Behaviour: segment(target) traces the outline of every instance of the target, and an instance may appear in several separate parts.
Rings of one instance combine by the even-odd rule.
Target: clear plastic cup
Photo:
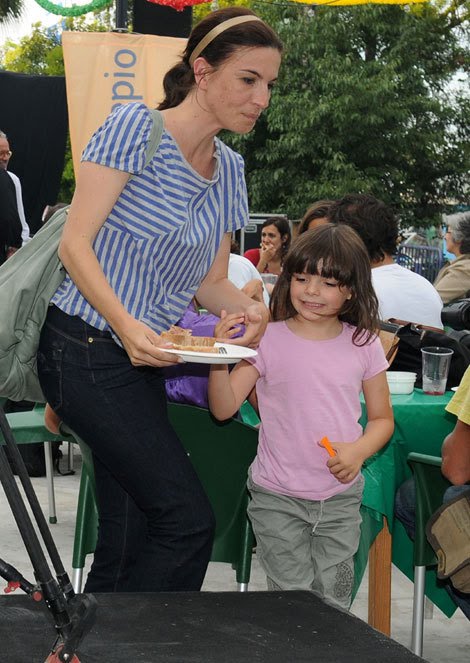
[[[423,392],[432,395],[441,395],[445,393],[447,380],[453,353],[453,350],[445,347],[426,347],[421,349],[422,355],[422,384]]]
[[[263,282],[265,286],[269,285],[273,286],[277,283],[278,275],[269,273],[261,273],[260,275]]]

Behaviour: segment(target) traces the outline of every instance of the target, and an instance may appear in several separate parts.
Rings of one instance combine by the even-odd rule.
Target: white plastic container
[[[413,372],[387,371],[386,374],[389,387],[391,394],[412,394],[417,375]]]

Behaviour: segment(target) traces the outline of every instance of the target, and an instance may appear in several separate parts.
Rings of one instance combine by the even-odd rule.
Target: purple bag
[[[207,387],[210,368],[210,364],[182,363],[164,369],[166,391],[168,400],[172,402],[194,405],[208,409]],[[199,315],[191,304],[177,325],[185,329],[191,329],[194,335],[203,336],[213,336],[215,328],[219,321],[218,317],[209,313]],[[235,338],[244,334],[244,325],[235,337]]]

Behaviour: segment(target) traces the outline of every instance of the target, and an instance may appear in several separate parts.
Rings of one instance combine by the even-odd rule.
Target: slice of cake
[[[173,343],[174,348],[184,352],[192,351],[191,352],[219,353],[219,349],[214,346],[215,342],[215,338],[211,337],[197,336],[193,336],[191,330],[181,328],[177,326],[172,326],[168,331],[162,332],[161,337],[165,341]]]

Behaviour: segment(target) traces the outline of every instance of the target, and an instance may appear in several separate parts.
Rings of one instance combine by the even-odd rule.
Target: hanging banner
[[[395,4],[406,5],[416,3],[416,4],[421,4],[430,0],[292,0],[295,2],[302,4],[324,5],[333,6],[346,6],[353,5],[376,4]]]
[[[71,143],[74,168],[76,173],[79,164],[82,151],[93,133],[116,105],[134,102],[142,102],[154,109],[163,98],[163,90],[162,81],[165,74],[178,60],[186,45],[186,39],[151,35],[96,32],[98,33],[63,31],[62,38]]]

